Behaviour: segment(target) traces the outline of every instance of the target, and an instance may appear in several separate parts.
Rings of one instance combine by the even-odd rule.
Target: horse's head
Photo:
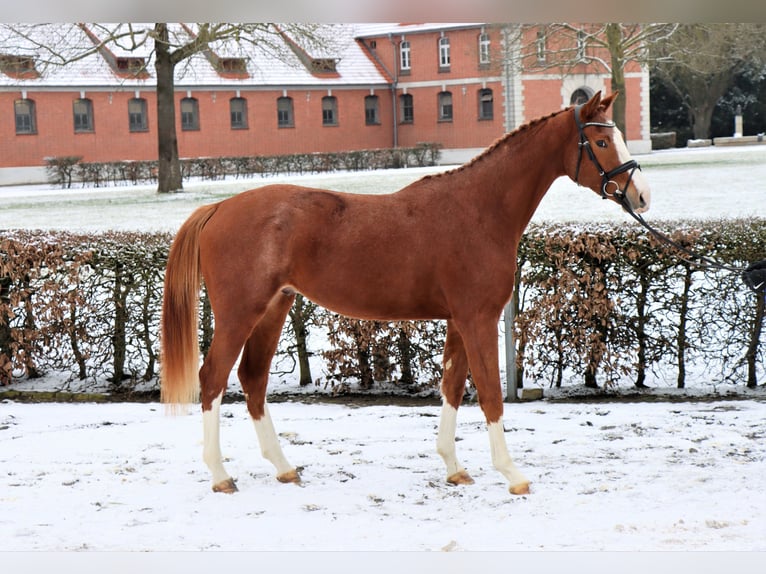
[[[650,202],[650,190],[640,171],[640,166],[631,158],[621,133],[614,124],[606,115],[607,110],[617,95],[615,92],[603,100],[599,91],[589,101],[573,108],[575,125],[578,135],[578,148],[567,163],[567,173],[576,183],[585,185],[601,195],[618,203],[624,208],[639,213],[648,211]]]

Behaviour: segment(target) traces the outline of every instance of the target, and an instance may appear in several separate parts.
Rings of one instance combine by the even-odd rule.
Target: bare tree
[[[746,23],[681,24],[674,34],[655,44],[652,49],[655,62],[653,73],[679,96],[688,113],[694,137],[700,139],[709,138],[712,117],[716,105],[731,87],[736,76],[749,66],[762,67],[766,62],[766,26],[762,24]]]
[[[537,25],[537,41],[528,44],[522,48],[523,67],[530,70],[557,69],[564,76],[580,71],[586,66],[594,66],[611,74],[611,92],[621,92],[621,97],[616,99],[612,106],[613,119],[621,131],[625,132],[625,113],[627,101],[627,92],[625,88],[625,71],[631,61],[645,66],[654,58],[649,48],[655,43],[672,36],[677,24],[650,24],[599,23],[578,25],[566,23]]]
[[[39,74],[49,66],[67,66],[99,53],[114,67],[114,50],[124,53],[146,53],[148,57],[134,59],[124,71],[137,77],[148,75],[147,67],[152,60],[155,66],[158,122],[158,193],[171,192],[183,190],[177,143],[174,99],[176,68],[184,62],[188,64],[194,55],[201,54],[220,71],[232,71],[225,67],[230,65],[257,66],[259,62],[249,62],[254,47],[262,58],[312,65],[309,53],[327,53],[337,48],[338,40],[332,26],[319,24],[229,23],[169,24],[77,24],[0,24],[0,54],[12,54],[32,60]],[[239,58],[221,58],[216,55],[220,49]],[[185,72],[194,72],[189,65]]]

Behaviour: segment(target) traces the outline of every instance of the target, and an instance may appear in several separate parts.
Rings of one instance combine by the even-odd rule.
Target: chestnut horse
[[[514,465],[507,449],[502,421],[503,399],[498,362],[498,320],[513,291],[518,241],[551,182],[563,175],[641,213],[649,207],[649,191],[618,130],[605,115],[616,93],[602,99],[600,91],[586,103],[533,121],[505,135],[472,161],[451,171],[423,178],[394,193],[379,195],[349,194],[282,184],[268,185],[197,209],[181,227],[171,247],[166,273],[162,320],[162,401],[185,405],[201,398],[204,436],[203,459],[211,471],[214,492],[234,492],[238,488],[223,466],[219,438],[219,409],[229,374],[241,352],[238,374],[263,455],[275,466],[279,482],[300,482],[298,472],[283,455],[265,400],[270,365],[288,312],[297,292],[329,310],[360,319],[389,320],[447,320],[441,388],[443,403],[436,447],[446,465],[449,484],[468,484],[474,482],[455,456],[456,419],[469,368],[487,424],[493,464],[507,479],[512,494],[529,493],[529,481]],[[199,372],[197,316],[200,276],[204,279],[215,319],[215,335]]]

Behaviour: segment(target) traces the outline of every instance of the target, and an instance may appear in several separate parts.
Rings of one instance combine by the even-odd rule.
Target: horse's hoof
[[[465,470],[461,470],[447,478],[447,483],[454,485],[467,485],[474,484],[474,480],[472,478]]]
[[[213,485],[212,490],[215,492],[219,492],[229,494],[236,493],[238,489],[235,483],[234,479],[230,478]]]
[[[530,487],[529,489],[530,483],[528,482],[523,482],[516,485],[510,486],[509,491],[511,494],[518,495],[530,494]]]
[[[289,483],[300,484],[301,482],[300,476],[296,468],[277,476],[277,480],[282,483]]]

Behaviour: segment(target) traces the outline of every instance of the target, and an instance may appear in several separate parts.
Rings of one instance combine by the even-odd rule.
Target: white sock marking
[[[203,411],[203,459],[212,474],[213,484],[217,484],[230,478],[223,465],[220,444],[220,408],[223,392],[213,401],[211,410],[207,411]]]
[[[456,432],[457,410],[444,400],[442,408],[440,422],[437,439],[437,452],[443,459],[447,468],[447,477],[451,476],[458,472],[465,470],[459,463],[456,456],[455,437]]]
[[[511,487],[529,481],[515,466],[508,452],[504,434],[503,423],[500,421],[488,424],[488,430],[492,460],[495,467],[498,470],[508,479]]]
[[[269,412],[268,405],[264,404],[264,415],[258,420],[252,419],[256,432],[263,457],[270,461],[276,468],[278,476],[290,471],[295,468],[288,462],[283,453]]]

